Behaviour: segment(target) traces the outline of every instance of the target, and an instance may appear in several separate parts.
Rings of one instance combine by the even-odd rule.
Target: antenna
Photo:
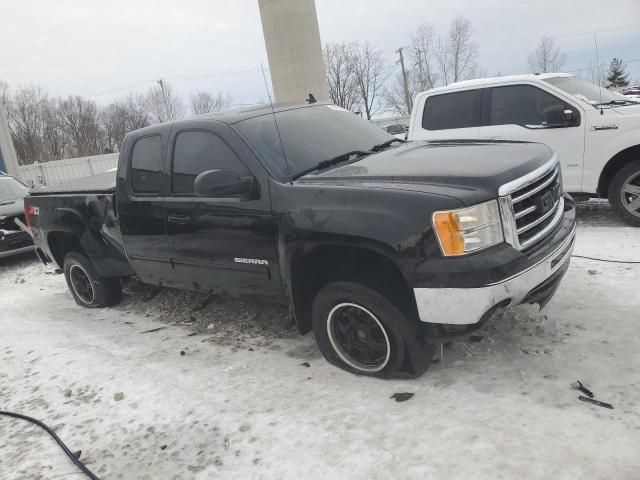
[[[278,137],[283,156],[285,162],[285,166],[290,185],[293,185],[291,174],[288,161],[282,140],[276,117],[271,95],[268,84],[263,64],[261,62],[261,68],[263,77],[269,100],[274,122]]]
[[[597,67],[597,78],[599,89],[599,93],[600,99],[599,97],[600,107],[600,114],[603,115],[602,96],[602,82],[600,68],[599,56],[598,51],[597,34],[598,33],[594,32],[594,40],[596,57]]]

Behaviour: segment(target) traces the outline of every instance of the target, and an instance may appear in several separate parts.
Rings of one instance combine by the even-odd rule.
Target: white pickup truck
[[[546,73],[478,79],[459,82],[420,93],[415,100],[408,133],[408,140],[478,139],[531,141],[546,144],[558,153],[561,163],[565,191],[590,197],[601,196],[607,198],[626,222],[640,227],[640,103],[567,74],[559,73]]]

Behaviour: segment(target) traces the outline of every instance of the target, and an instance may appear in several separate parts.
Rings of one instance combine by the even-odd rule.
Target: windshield
[[[543,80],[546,82],[582,100],[592,104],[607,103],[614,101],[629,101],[629,99],[619,94],[600,87],[592,83],[572,77],[554,77]]]
[[[25,197],[28,192],[28,188],[24,185],[13,178],[9,177],[0,176],[0,202],[4,202],[12,200],[21,199]]]
[[[289,174],[294,178],[298,173],[313,167],[323,160],[331,159],[354,150],[368,150],[375,145],[382,143],[394,138],[380,128],[356,115],[333,105],[320,105],[311,107],[294,109],[275,113],[289,168]],[[254,148],[267,169],[279,180],[288,180],[287,170],[272,113],[242,121],[235,125],[238,130]]]

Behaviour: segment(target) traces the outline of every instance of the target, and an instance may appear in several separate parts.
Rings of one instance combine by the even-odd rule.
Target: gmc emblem
[[[560,194],[559,189],[559,185],[556,185],[554,188],[537,199],[536,203],[537,209],[543,214],[544,214],[550,211],[558,200]]]

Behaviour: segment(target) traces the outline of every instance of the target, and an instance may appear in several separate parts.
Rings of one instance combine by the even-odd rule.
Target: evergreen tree
[[[623,59],[613,58],[610,63],[609,68],[607,79],[608,84],[606,88],[611,88],[624,87],[629,85],[629,75],[626,71],[626,64],[621,60]]]

